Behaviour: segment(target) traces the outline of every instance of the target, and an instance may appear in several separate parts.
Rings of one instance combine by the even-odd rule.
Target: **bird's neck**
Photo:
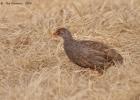
[[[67,37],[69,38],[64,38],[64,43],[65,45],[69,45],[74,42],[74,39],[71,37]]]
[[[69,34],[68,34],[63,37],[64,41],[64,42],[73,41],[73,38],[70,32]]]
[[[73,37],[71,36],[64,38],[64,41],[72,41],[73,39]]]

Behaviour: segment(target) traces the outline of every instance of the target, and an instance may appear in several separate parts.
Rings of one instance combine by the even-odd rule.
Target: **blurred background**
[[[3,100],[140,100],[140,70],[139,66],[140,62],[140,0],[41,0],[0,0],[0,69],[0,99]],[[106,71],[101,77],[97,77],[93,76],[92,71],[87,69],[83,69],[76,65],[70,62],[66,56],[63,50],[63,40],[54,41],[52,37],[52,33],[58,28],[65,27],[69,29],[72,33],[75,39],[96,40],[110,45],[119,51],[119,53],[123,56],[125,60],[123,65],[119,65],[113,66]]]

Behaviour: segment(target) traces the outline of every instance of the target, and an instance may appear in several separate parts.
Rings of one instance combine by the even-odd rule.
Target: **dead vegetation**
[[[23,5],[15,6],[17,5],[9,6],[6,5],[2,6],[0,4],[0,13],[1,11],[0,20],[0,99],[3,100],[72,100],[139,100],[140,88],[140,70],[139,66],[140,62],[140,9],[140,1],[138,0],[78,0],[48,0],[44,1],[36,0],[37,1],[32,0],[32,5],[25,6]],[[54,41],[51,34],[54,30],[59,27],[67,27],[73,32],[76,39],[98,40],[114,47],[122,54],[125,59],[124,65],[116,65],[116,67],[112,67],[101,77],[94,77],[91,70],[81,68],[71,63],[65,55],[62,46],[62,41]]]

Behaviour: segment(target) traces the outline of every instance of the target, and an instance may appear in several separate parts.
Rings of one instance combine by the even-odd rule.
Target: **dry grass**
[[[33,5],[23,6],[22,5],[16,6],[12,5],[12,6],[0,6],[0,76],[0,100],[140,100],[140,6],[140,0],[68,0],[32,0]],[[69,61],[64,52],[62,46],[62,41],[54,41],[51,34],[54,30],[59,27],[66,27],[70,29],[74,34],[73,34],[76,39],[98,40],[103,42],[114,47],[122,54],[125,59],[124,65],[117,65],[117,67],[112,66],[102,77],[96,77],[92,75],[92,71],[88,70],[82,70],[79,66],[75,65]]]

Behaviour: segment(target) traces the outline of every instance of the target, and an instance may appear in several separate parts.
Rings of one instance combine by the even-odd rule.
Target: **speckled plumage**
[[[123,63],[123,57],[114,49],[112,49],[108,46],[100,42],[94,41],[88,41],[84,40],[82,41],[73,39],[70,32],[65,28],[59,28],[55,33],[55,35],[57,35],[63,38],[64,40],[64,49],[69,59],[74,63],[82,67],[87,68],[95,69],[101,73],[102,73],[103,70],[108,68],[111,64],[118,63]]]

